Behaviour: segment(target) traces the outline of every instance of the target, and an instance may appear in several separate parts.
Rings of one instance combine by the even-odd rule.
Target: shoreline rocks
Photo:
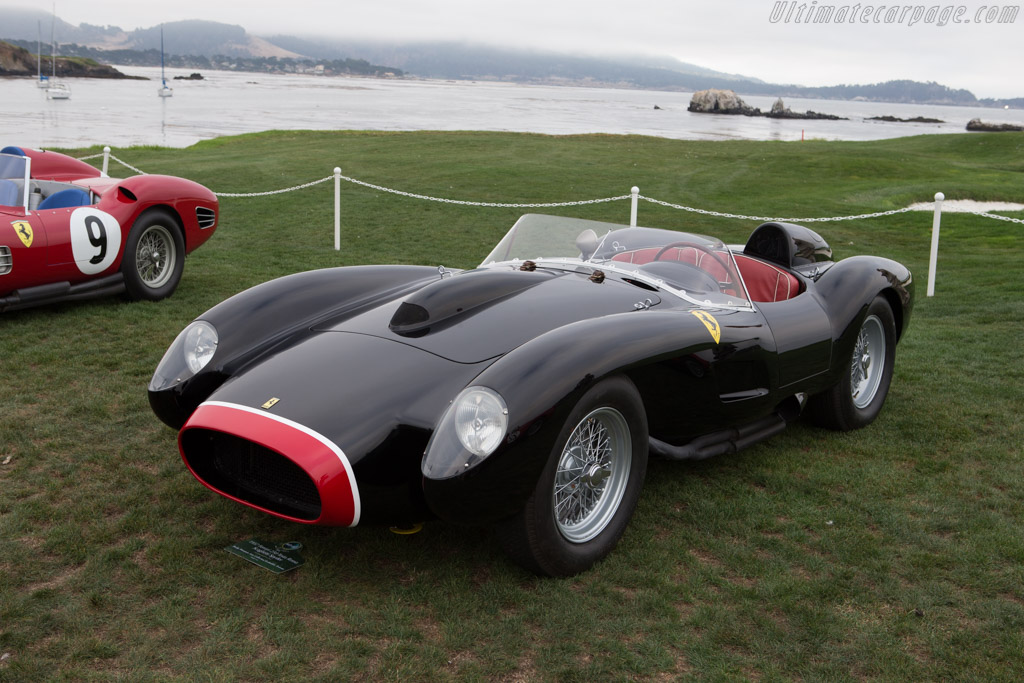
[[[925,123],[945,123],[945,121],[937,119],[919,116],[907,119],[895,117],[890,115],[885,115],[883,116],[870,117],[864,120],[891,122],[902,122]]]

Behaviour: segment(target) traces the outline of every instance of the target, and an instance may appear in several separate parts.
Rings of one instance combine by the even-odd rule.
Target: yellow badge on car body
[[[703,323],[710,333],[716,344],[720,343],[721,332],[721,328],[717,320],[710,314],[702,310],[690,311],[696,317]]]
[[[31,247],[34,236],[31,225],[25,221],[16,221],[11,224],[21,240],[25,247]]]
[[[278,403],[280,399],[275,397],[270,399],[263,404],[262,404],[261,408],[268,410]]]

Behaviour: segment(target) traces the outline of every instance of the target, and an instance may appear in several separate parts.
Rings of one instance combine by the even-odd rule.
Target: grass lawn
[[[652,461],[639,507],[621,543],[608,559],[571,580],[539,579],[508,563],[489,532],[433,523],[414,536],[399,536],[379,528],[311,528],[278,520],[213,495],[190,476],[177,453],[175,434],[150,413],[145,386],[167,346],[189,320],[233,293],[273,277],[317,267],[371,263],[476,264],[524,209],[468,207],[424,201],[342,184],[342,251],[333,251],[333,183],[289,193],[221,200],[222,222],[214,238],[189,258],[177,293],[161,303],[128,303],[116,298],[2,314],[0,327],[0,681],[336,680],[1018,680],[1024,668],[1024,380],[1023,225],[968,215],[944,215],[936,297],[924,298],[932,214],[910,213],[868,220],[815,224],[840,258],[867,252],[908,264],[918,280],[918,301],[909,333],[899,348],[890,398],[878,421],[864,430],[837,435],[798,422],[781,435],[736,455],[692,463]],[[700,142],[624,136],[550,136],[490,133],[275,132],[216,139],[186,149],[120,148],[113,153],[146,172],[186,176],[224,194],[276,190],[328,176],[336,165],[359,180],[427,195],[486,202],[555,202],[623,195],[635,184],[650,198],[724,212],[779,216],[838,216],[896,209],[943,191],[948,199],[1024,201],[1024,134],[965,134],[867,142]],[[741,244],[757,223],[698,215],[641,202],[640,224],[710,233]],[[277,576],[223,551],[227,545],[250,538],[302,542],[305,566]],[[550,210],[565,215],[627,223],[630,205],[624,201]]]

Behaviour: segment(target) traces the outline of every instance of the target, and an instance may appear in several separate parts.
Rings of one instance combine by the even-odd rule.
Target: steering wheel
[[[677,241],[669,244],[661,248],[654,257],[652,261],[658,261],[669,250],[673,248],[685,247],[689,247],[707,254],[721,266],[726,277],[728,278],[731,271],[726,262],[718,255],[705,246],[691,241]],[[704,272],[708,272],[703,269],[693,264],[684,264],[690,265]],[[729,284],[729,280],[719,284]]]
[[[669,260],[653,261],[640,266],[641,270],[668,282],[678,288],[693,292],[714,293],[720,291],[720,284],[713,275],[695,265],[681,261]]]

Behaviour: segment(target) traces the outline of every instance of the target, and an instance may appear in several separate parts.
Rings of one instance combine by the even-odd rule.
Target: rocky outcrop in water
[[[688,111],[698,113],[704,113],[751,116],[760,116],[772,118],[791,119],[810,119],[847,120],[843,117],[811,111],[803,112],[794,112],[785,106],[781,98],[774,103],[770,112],[763,112],[758,108],[750,107],[732,90],[709,89],[696,92],[692,96]]]
[[[1019,132],[1024,131],[1024,126],[1004,123],[1000,124],[984,122],[977,118],[969,121],[966,127],[967,131],[992,132]]]
[[[706,89],[694,93],[688,108],[689,112],[737,115],[760,115],[760,110],[749,107],[733,90]]]

